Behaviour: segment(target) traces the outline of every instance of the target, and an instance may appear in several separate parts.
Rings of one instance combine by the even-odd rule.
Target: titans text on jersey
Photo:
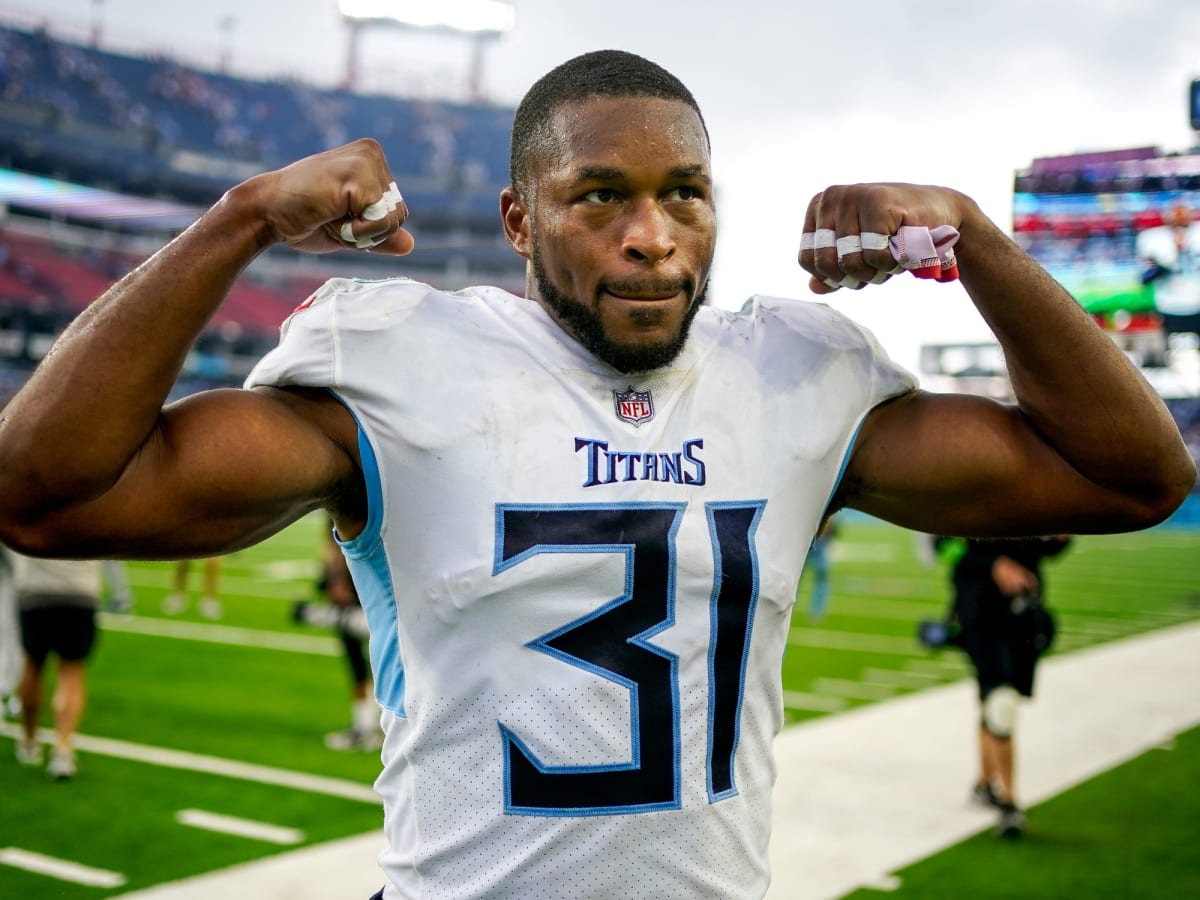
[[[587,487],[620,482],[643,481],[669,482],[701,486],[706,483],[706,467],[699,454],[705,444],[701,437],[684,441],[681,449],[669,452],[611,450],[606,440],[575,437],[575,452],[586,449],[587,473],[582,486]]]

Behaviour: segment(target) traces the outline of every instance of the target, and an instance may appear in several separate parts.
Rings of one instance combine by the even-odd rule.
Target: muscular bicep
[[[975,396],[930,394],[918,391],[881,405],[868,414],[835,501],[923,532],[977,536],[1014,536],[1108,531],[1145,527],[1148,513],[1125,494],[1084,478],[1042,437],[1018,408]]]
[[[326,393],[266,390],[216,390],[191,397],[165,408],[152,432],[109,490],[82,502],[43,512],[37,529],[59,550],[57,555],[110,556],[125,558],[180,558],[213,555],[256,543],[316,507],[328,507],[352,530],[362,498],[353,420],[345,409]]]

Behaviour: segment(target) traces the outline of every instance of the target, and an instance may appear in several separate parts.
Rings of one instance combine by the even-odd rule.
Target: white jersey
[[[103,590],[103,565],[97,560],[52,559],[28,557],[9,551],[13,562],[13,572],[18,608],[23,610],[58,605],[65,605],[96,609]]]
[[[866,412],[914,384],[860,327],[820,304],[757,297],[742,314],[701,308],[682,355],[669,367],[647,375],[621,375],[580,347],[535,303],[489,287],[448,294],[408,280],[365,282],[335,279],[285,322],[281,343],[251,374],[246,384],[328,386],[357,419],[370,508],[366,530],[343,546],[371,625],[370,654],[387,730],[378,789],[385,802],[387,898],[562,898],[761,897],[767,886],[774,738],[782,723],[780,665],[802,564]]]

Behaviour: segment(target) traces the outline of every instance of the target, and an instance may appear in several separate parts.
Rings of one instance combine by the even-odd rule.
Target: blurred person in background
[[[20,701],[17,691],[23,667],[23,653],[20,642],[20,632],[15,591],[14,570],[14,557],[4,546],[0,544],[0,718],[9,718],[17,716],[20,710]]]
[[[812,543],[804,566],[811,571],[811,579],[808,613],[810,620],[817,621],[822,619],[827,608],[830,592],[830,546],[837,531],[836,516],[830,515],[823,523]]]
[[[20,702],[17,690],[23,667],[23,653],[20,643],[20,633],[15,594],[14,571],[14,558],[5,546],[0,543],[0,719],[17,717],[20,711]],[[0,414],[10,398],[9,385],[0,381]],[[8,248],[0,242],[0,262],[7,258]]]
[[[999,810],[998,834],[1006,838],[1021,835],[1026,815],[1017,803],[1015,785],[1015,730],[1020,698],[1032,698],[1037,661],[1053,642],[1055,622],[1045,603],[1045,584],[1041,562],[1062,553],[1072,540],[1068,535],[1039,538],[954,541],[959,546],[951,552],[954,596],[951,618],[956,644],[966,652],[974,669],[980,701],[979,752],[980,770],[971,794],[973,801]]]
[[[1162,319],[1163,330],[1168,335],[1179,333],[1200,334],[1200,221],[1193,221],[1193,212],[1185,207],[1179,207],[1167,215],[1168,224],[1143,230],[1137,235],[1136,246],[1143,263],[1141,280],[1152,292],[1154,307]]]
[[[105,610],[116,613],[131,613],[134,605],[134,596],[130,586],[125,562],[117,560],[103,560],[102,565],[107,591],[104,603]]]
[[[366,651],[369,634],[366,617],[346,560],[337,544],[331,522],[324,548],[321,591],[337,612],[336,630],[343,647],[351,681],[351,723],[346,730],[326,735],[325,742],[331,750],[377,750],[382,744],[383,734],[380,723],[381,710],[374,698],[372,681]]]
[[[43,678],[49,656],[57,657],[58,666],[55,690],[52,703],[55,737],[47,769],[48,776],[59,781],[73,778],[78,772],[73,740],[86,707],[86,667],[97,638],[96,613],[103,588],[103,567],[99,561],[44,559],[15,555],[15,582],[22,645],[26,655],[20,685],[22,733],[16,744],[17,761],[26,766],[42,765],[44,754],[38,731],[42,706]]]
[[[215,620],[221,618],[224,610],[218,596],[218,584],[221,562],[220,557],[209,557],[202,560],[202,577],[198,607],[201,615],[206,618]],[[179,615],[187,609],[190,604],[188,582],[193,560],[179,560],[172,565],[172,589],[163,601],[163,610],[169,615]]]
[[[351,707],[350,724],[346,729],[328,734],[325,738],[326,747],[340,751],[375,750],[381,746],[383,735],[380,724],[381,709],[374,698],[372,680],[367,656],[368,624],[346,560],[337,543],[333,525],[329,522],[321,554],[321,571],[315,587],[325,602],[315,604],[302,600],[293,605],[292,616],[294,620],[302,624],[332,628],[338,635],[343,647],[351,681]]]

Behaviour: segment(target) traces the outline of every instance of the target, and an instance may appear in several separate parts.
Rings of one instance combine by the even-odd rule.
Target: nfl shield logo
[[[612,390],[616,415],[621,419],[637,426],[654,417],[654,411],[651,391],[638,392],[631,384],[626,392]]]

